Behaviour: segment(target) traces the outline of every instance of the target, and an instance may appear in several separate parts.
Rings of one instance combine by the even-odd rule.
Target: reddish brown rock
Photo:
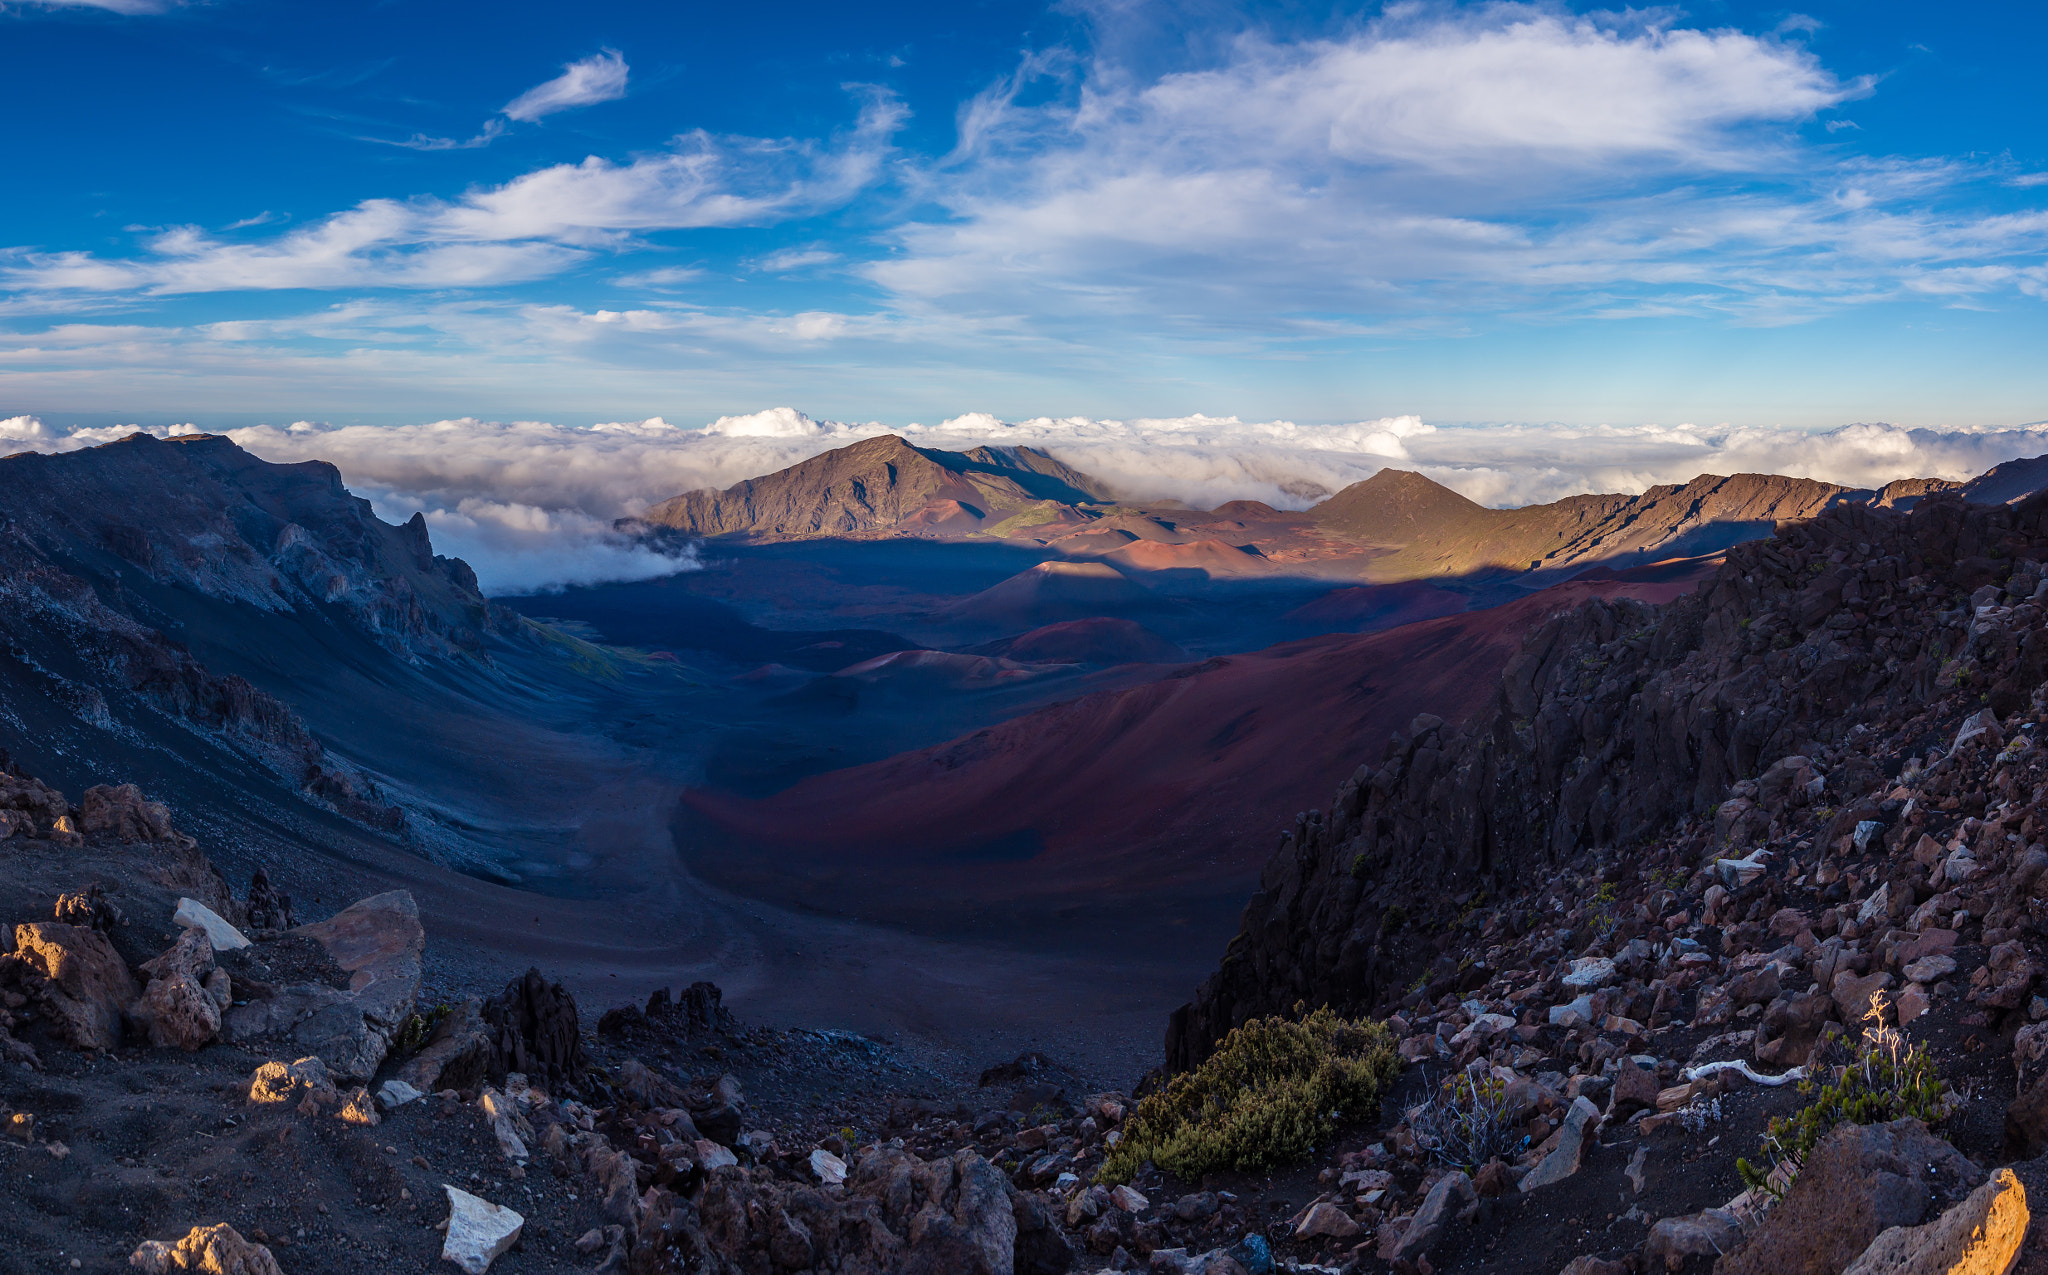
[[[130,843],[168,839],[171,834],[168,811],[162,804],[146,801],[140,789],[134,783],[116,786],[102,785],[87,789],[81,797],[78,830],[84,833],[111,833],[124,843]]]
[[[104,936],[92,930],[53,922],[18,925],[15,934],[16,958],[24,965],[23,980],[30,996],[64,1042],[80,1049],[113,1049],[120,1045],[124,1010],[136,1000],[140,990],[123,960]]]
[[[195,1051],[218,1037],[221,1025],[221,1007],[204,982],[215,970],[213,947],[204,929],[185,929],[171,948],[141,967],[150,983],[129,1012],[155,1047]]]

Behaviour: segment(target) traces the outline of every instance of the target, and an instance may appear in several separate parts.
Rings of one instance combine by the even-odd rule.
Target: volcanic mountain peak
[[[1388,468],[1335,494],[1310,510],[1319,520],[1357,540],[1401,545],[1420,536],[1442,535],[1450,529],[1470,525],[1484,525],[1496,519],[1498,511],[1488,509],[1417,472]]]
[[[643,522],[701,535],[800,536],[862,534],[908,528],[911,534],[957,533],[976,529],[994,513],[1013,514],[1044,503],[1069,505],[1109,500],[1108,492],[1096,481],[1036,448],[983,446],[962,453],[915,447],[896,435],[884,435],[823,453],[784,470],[740,483],[723,491],[696,490],[657,504],[645,514]]]
[[[1415,472],[1384,470],[1315,506],[1309,513],[1327,529],[1361,543],[1393,549],[1372,564],[1373,578],[1390,581],[1430,577],[1541,571],[1546,582],[1602,562],[1696,556],[1764,535],[1780,520],[1810,517],[1844,500],[1869,500],[1873,494],[1817,481],[1773,475],[1701,475],[1686,483],[1654,486],[1639,495],[1586,494],[1547,504],[1508,509],[1487,509]]]

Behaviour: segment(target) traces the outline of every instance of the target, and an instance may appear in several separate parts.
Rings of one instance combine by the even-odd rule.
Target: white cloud
[[[528,90],[502,108],[502,115],[515,121],[532,122],[561,111],[619,99],[626,95],[629,69],[621,53],[607,48],[598,54],[566,64],[562,75]]]
[[[772,253],[760,259],[757,265],[762,270],[770,272],[789,272],[830,263],[840,259],[839,253],[813,248],[809,249],[789,249]]]
[[[0,277],[17,290],[49,292],[165,294],[297,288],[436,288],[497,286],[558,274],[589,259],[591,249],[629,245],[636,234],[661,230],[767,224],[841,205],[876,180],[892,136],[906,116],[900,103],[884,94],[870,94],[853,129],[831,146],[787,139],[721,138],[700,131],[680,136],[668,149],[622,164],[595,156],[526,173],[500,186],[474,189],[456,201],[374,199],[273,240],[254,243],[216,239],[195,227],[178,227],[151,238],[144,256],[112,259],[78,251],[47,254],[17,250]]]
[[[961,111],[957,151],[923,173],[919,191],[951,215],[897,226],[898,254],[867,263],[865,273],[913,308],[1118,326],[1137,316],[1183,334],[1226,330],[1281,342],[1316,338],[1331,315],[1429,321],[1439,316],[1704,314],[1775,325],[1910,292],[1913,271],[1936,265],[1980,266],[2048,250],[2048,230],[1968,203],[1971,191],[2011,181],[2001,165],[1857,159],[1807,142],[1800,131],[1831,108],[1873,91],[1872,80],[1838,78],[1799,43],[1732,30],[1681,29],[1664,9],[1577,16],[1539,5],[1493,4],[1460,9],[1405,4],[1337,38],[1288,42],[1243,35],[1204,68],[1143,76],[1105,56],[1086,66],[1040,52]],[[1020,89],[1038,79],[1065,89],[1023,105]]]
[[[777,407],[684,430],[658,418],[570,427],[531,421],[495,422],[464,418],[397,427],[331,426],[307,422],[226,431],[239,444],[271,461],[327,460],[390,521],[425,511],[440,551],[469,559],[490,592],[511,592],[612,579],[638,579],[694,568],[694,559],[670,559],[613,534],[610,521],[687,490],[726,487],[857,440],[894,432],[921,446],[962,448],[985,444],[1040,446],[1133,500],[1175,500],[1204,509],[1240,497],[1300,509],[1389,465],[1421,471],[1485,505],[1506,506],[1548,501],[1583,492],[1639,492],[1656,483],[1682,483],[1703,473],[1776,473],[1868,488],[1907,476],[1965,480],[2005,460],[2048,453],[2048,423],[2004,429],[1933,429],[1862,423],[1818,432],[1686,425],[1582,428],[1551,426],[1435,427],[1412,415],[1323,426],[1202,416],[1119,420],[1072,417],[1010,421],[971,412],[927,426],[821,421],[789,407]],[[69,450],[126,436],[133,426],[59,430],[30,415],[0,420],[0,449]],[[151,433],[190,433],[189,424]]]

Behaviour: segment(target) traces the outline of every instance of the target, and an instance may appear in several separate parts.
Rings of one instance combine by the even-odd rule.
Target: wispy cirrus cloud
[[[605,49],[598,54],[566,64],[561,75],[527,90],[502,108],[501,114],[512,121],[533,122],[562,111],[620,99],[627,94],[629,68],[619,50]]]
[[[565,64],[561,75],[527,90],[502,107],[498,115],[486,121],[477,133],[465,139],[417,133],[403,140],[369,138],[365,139],[419,151],[482,149],[507,133],[509,122],[532,123],[559,112],[622,99],[627,93],[630,69],[619,50],[606,49],[597,54]]]

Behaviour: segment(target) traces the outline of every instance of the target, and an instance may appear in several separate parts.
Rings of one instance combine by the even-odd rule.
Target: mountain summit
[[[821,454],[789,468],[718,491],[707,489],[685,493],[652,507],[641,521],[694,534],[840,535],[895,531],[910,535],[965,534],[1037,505],[1096,503],[1112,499],[1103,485],[1036,448],[983,446],[963,453],[916,447],[892,434]]]

